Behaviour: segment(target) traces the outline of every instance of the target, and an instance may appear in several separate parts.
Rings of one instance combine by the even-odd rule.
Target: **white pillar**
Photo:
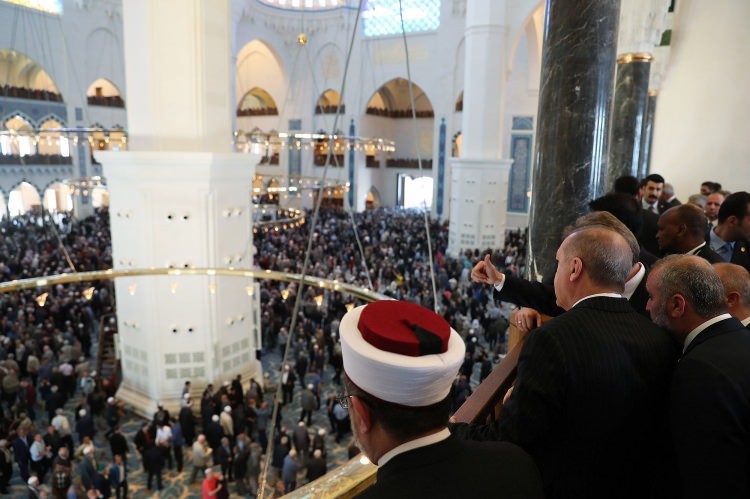
[[[259,155],[232,153],[232,114],[229,0],[130,0],[123,5],[130,151],[99,153],[109,186],[114,268],[187,267],[248,267],[252,266],[251,185]],[[260,347],[254,333],[255,315],[247,289],[253,285],[250,279],[212,276],[158,276],[116,280],[120,356],[124,378],[117,395],[140,412],[150,416],[159,400],[170,410],[177,409],[183,383],[189,378],[197,394],[208,383],[220,383],[236,376],[259,378],[261,368],[255,354]]]
[[[503,106],[505,94],[506,52],[507,28],[505,24],[506,0],[468,0],[466,18],[464,95],[462,119],[462,150],[460,158],[451,158],[449,247],[448,254],[455,255],[467,248],[494,248],[503,246],[506,221],[508,177],[511,160],[501,159]]]

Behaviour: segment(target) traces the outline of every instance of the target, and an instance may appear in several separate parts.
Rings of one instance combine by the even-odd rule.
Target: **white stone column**
[[[172,267],[178,269],[194,267],[250,267],[252,263],[251,182],[259,155],[231,153],[233,99],[231,89],[229,0],[132,0],[123,4],[130,151],[99,153],[109,186],[114,268]],[[197,395],[207,383],[220,383],[241,374],[245,382],[250,376],[260,377],[261,368],[256,356],[255,314],[249,292],[254,283],[248,278],[180,275],[121,279],[117,281],[119,350],[124,376],[117,396],[140,412],[150,416],[159,400],[170,410],[177,410],[184,380],[190,380]]]
[[[455,255],[467,248],[503,247],[506,221],[508,177],[511,161],[502,159],[502,125],[505,90],[507,30],[505,24],[506,0],[468,0],[466,18],[464,95],[462,119],[462,149],[461,158],[451,158],[450,195],[450,221],[448,254]]]

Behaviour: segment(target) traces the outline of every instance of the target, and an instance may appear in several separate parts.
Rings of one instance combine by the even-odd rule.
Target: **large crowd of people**
[[[151,419],[126,432],[121,424],[133,420],[115,398],[116,380],[98,377],[92,360],[100,328],[114,328],[114,297],[109,284],[99,284],[88,299],[79,285],[56,286],[45,293],[33,289],[0,296],[0,493],[17,492],[21,480],[33,497],[125,497],[133,483],[133,466],[144,469],[137,486],[161,490],[165,471],[201,488],[204,497],[228,497],[230,491],[254,497],[258,490],[264,454],[273,449],[268,482],[278,496],[327,473],[334,449],[356,455],[353,436],[360,430],[337,394],[352,392],[340,330],[343,316],[363,303],[341,293],[304,288],[298,317],[292,317],[299,290],[295,284],[261,281],[262,380],[217,380],[193,401],[188,379],[178,415],[160,407]],[[729,267],[719,267],[725,307],[746,326],[750,319],[747,241],[750,235],[750,193],[728,193],[711,181],[704,184],[706,191],[683,206],[661,176],[652,175],[644,179],[619,178],[614,192],[592,203],[592,209],[608,211],[614,216],[592,214],[577,221],[557,254],[567,278],[547,284],[525,282],[526,231],[508,231],[503,249],[470,250],[455,257],[447,256],[448,228],[435,220],[429,223],[430,248],[421,212],[381,209],[352,214],[324,209],[313,232],[308,274],[372,289],[397,300],[435,310],[458,333],[464,355],[446,403],[455,411],[502,358],[508,319],[503,301],[518,304],[517,327],[523,331],[546,330],[557,336],[557,327],[542,325],[541,314],[562,318],[548,323],[583,334],[591,313],[577,306],[596,290],[598,307],[610,314],[606,300],[621,293],[631,304],[617,304],[644,337],[640,343],[654,360],[648,367],[655,381],[637,390],[654,409],[667,407],[658,390],[667,387],[671,364],[654,358],[657,349],[671,359],[672,352],[648,333],[666,327],[693,341],[696,317],[723,321],[718,305],[708,314],[693,297],[685,300],[688,307],[666,314],[665,285],[693,286],[688,274],[697,270],[705,281],[714,270],[695,265],[695,257]],[[57,222],[30,214],[0,222],[0,269],[4,280],[112,267],[107,210],[85,220],[62,219]],[[529,364],[521,364],[516,392],[508,393],[509,409],[495,427],[454,429],[465,438],[510,440],[534,458],[549,497],[557,485],[575,490],[584,478],[555,474],[548,462],[557,450],[539,442],[583,439],[578,428],[557,425],[553,413],[532,441],[519,428],[520,413],[526,427],[546,414],[526,404],[559,394],[559,403],[580,388],[559,386],[569,368],[552,363],[544,373]],[[308,225],[254,235],[256,267],[296,273],[302,272],[310,234]],[[524,351],[557,362],[563,350],[577,357],[575,379],[597,384],[615,371],[591,372],[585,353],[568,332],[551,346],[540,335],[530,336]],[[620,449],[663,441],[667,421],[638,434],[636,425],[618,436]],[[610,396],[589,400],[584,389],[574,403],[578,411],[623,410],[622,400]],[[630,334],[621,320],[609,332],[607,352]],[[633,491],[674,484],[642,477],[630,484]],[[618,418],[600,418],[586,428],[607,433]],[[627,362],[619,361],[628,370],[644,356],[630,343]],[[693,395],[687,381],[679,395],[687,402]],[[677,422],[680,440],[690,432],[684,421]],[[692,322],[676,318],[679,311],[692,313]],[[701,460],[690,454],[686,466],[698,466]],[[630,423],[647,421],[640,411]],[[541,382],[547,387],[537,394],[532,388]],[[653,281],[648,275],[652,266],[659,271]],[[607,272],[595,273],[600,260]],[[620,471],[633,462],[621,459]],[[368,435],[369,449],[378,442]]]

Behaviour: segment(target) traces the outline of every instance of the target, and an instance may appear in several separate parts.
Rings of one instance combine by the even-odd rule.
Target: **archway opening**
[[[267,91],[258,87],[254,87],[245,94],[240,102],[237,112],[237,116],[275,116],[279,114],[275,101]]]
[[[341,101],[340,94],[336,91],[332,89],[329,89],[320,96],[316,104],[315,114],[334,114],[337,112],[340,102],[341,114],[345,113],[345,104]]]
[[[87,101],[89,105],[123,108],[125,107],[125,103],[117,86],[107,79],[99,78],[90,85],[87,91]]]
[[[433,197],[433,178],[428,176],[416,177],[416,178],[406,174],[400,174],[398,185],[399,204],[406,209],[430,209]]]
[[[365,206],[366,210],[372,210],[377,209],[381,207],[381,200],[379,191],[373,186],[366,194],[365,202]]]
[[[36,214],[40,214],[41,199],[37,190],[34,186],[27,182],[22,182],[9,192],[8,210],[11,217],[23,215],[30,212]]]
[[[19,115],[9,118],[5,123],[5,129],[11,133],[0,135],[0,145],[3,155],[20,157],[29,156],[36,154],[35,142],[33,136],[33,126],[29,121]]]
[[[394,78],[383,85],[375,92],[368,102],[366,114],[378,116],[383,116],[391,118],[412,118],[412,109],[409,91],[409,81],[403,78]],[[412,82],[412,90],[414,97],[414,105],[415,113],[417,118],[433,118],[434,114],[433,107],[430,100],[422,89],[416,84]]]
[[[51,118],[44,121],[40,126],[39,139],[37,149],[39,155],[53,155],[65,157],[70,157],[70,145],[67,137],[62,135],[58,130],[64,127],[60,122]]]
[[[49,75],[40,64],[24,54],[15,50],[3,49],[0,53],[0,96],[12,98],[17,98],[60,102],[64,102],[57,86]]]
[[[43,199],[44,207],[46,211],[53,214],[58,213],[70,213],[73,209],[73,204],[72,191],[70,187],[59,182],[55,182],[45,189]]]

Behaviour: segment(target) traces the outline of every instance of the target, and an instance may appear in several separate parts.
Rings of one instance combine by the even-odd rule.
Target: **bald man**
[[[496,422],[485,425],[454,425],[455,433],[474,440],[503,440],[516,443],[532,455],[540,469],[547,498],[618,498],[651,497],[654,492],[656,471],[661,469],[663,441],[667,432],[666,402],[671,374],[676,358],[674,344],[669,335],[634,310],[622,295],[626,280],[633,267],[633,252],[623,236],[604,226],[591,226],[576,230],[565,238],[556,255],[558,264],[553,286],[557,302],[565,312],[530,333],[520,354],[515,387]],[[487,274],[485,282],[493,284],[496,276]]]
[[[725,299],[727,304],[728,312],[735,318],[741,321],[746,328],[750,329],[750,273],[745,268],[735,264],[727,263],[719,263],[713,265],[723,283]]]
[[[719,254],[712,250],[705,239],[707,224],[704,213],[697,207],[688,204],[674,207],[669,209],[662,214],[658,220],[656,236],[660,250],[664,253],[694,255],[702,257],[710,263],[717,263],[725,261]]]

